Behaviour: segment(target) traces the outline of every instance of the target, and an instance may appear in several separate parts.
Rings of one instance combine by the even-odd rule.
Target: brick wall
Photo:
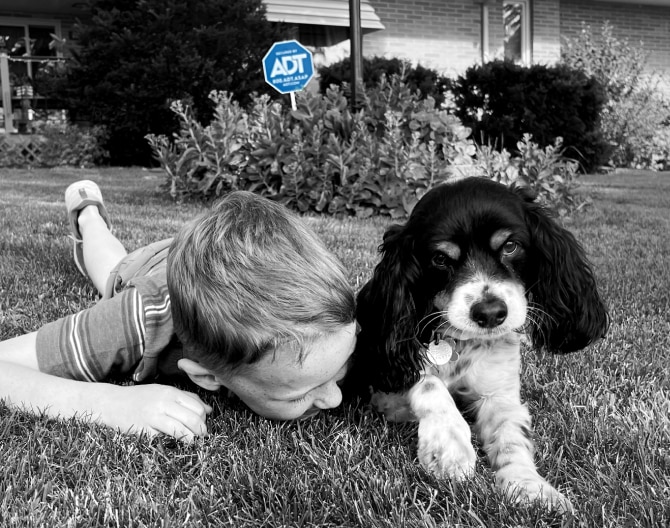
[[[372,33],[364,36],[363,49],[365,56],[378,55],[392,57],[401,57],[448,74],[458,73],[481,58],[481,7],[472,0],[372,0],[371,3],[385,26],[385,30]]]
[[[537,0],[533,2],[532,13],[532,23],[531,31],[533,44],[532,49],[533,63],[548,64],[555,63],[560,57],[560,22],[561,0]]]
[[[482,8],[479,0],[369,0],[387,29],[366,35],[363,42],[363,51],[366,56],[378,55],[405,58],[449,75],[459,74],[467,67],[481,61],[481,32]],[[609,20],[618,38],[628,38],[631,43],[643,41],[645,49],[651,51],[649,68],[670,74],[670,7],[615,3],[592,0],[531,0],[532,63],[554,63],[560,56],[561,35],[574,36],[580,31],[582,21],[590,25],[597,32],[605,20]],[[503,28],[501,0],[488,0],[489,22],[489,59],[502,57]]]
[[[448,74],[457,74],[473,64],[482,61],[482,4],[476,0],[370,0],[372,5],[385,26],[385,30],[369,34],[364,37],[363,50],[366,56],[376,55],[405,58]],[[534,62],[553,62],[560,56],[559,19],[560,0],[533,0],[531,10],[537,22],[532,25]],[[488,58],[502,58],[504,30],[502,22],[502,0],[488,0],[489,23],[488,34],[489,39]]]

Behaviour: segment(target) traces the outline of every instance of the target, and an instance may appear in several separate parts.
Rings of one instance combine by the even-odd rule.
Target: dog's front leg
[[[495,473],[496,483],[510,498],[530,501],[539,500],[560,511],[572,511],[572,506],[569,500],[538,474],[533,458],[534,446],[532,439],[531,420],[527,407],[515,396],[491,396],[483,398],[474,404],[476,415],[476,430]]]
[[[476,454],[472,445],[470,428],[458,409],[444,382],[436,376],[427,375],[409,391],[408,396],[411,412],[419,420],[418,437],[418,457],[422,467],[438,478],[448,478],[459,480],[472,474],[475,467]]]

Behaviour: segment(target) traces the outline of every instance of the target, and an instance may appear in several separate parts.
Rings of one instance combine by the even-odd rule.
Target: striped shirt
[[[61,377],[85,381],[99,381],[116,374],[133,373],[133,379],[138,382],[153,380],[160,373],[170,375],[177,374],[176,360],[181,356],[181,349],[174,335],[164,262],[148,274],[131,279],[121,290],[110,299],[103,299],[90,308],[48,324],[37,332],[37,358],[40,371]]]

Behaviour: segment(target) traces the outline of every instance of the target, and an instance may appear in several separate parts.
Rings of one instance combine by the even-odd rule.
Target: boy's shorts
[[[161,265],[164,265],[172,239],[168,239],[153,243],[138,249],[125,256],[112,270],[106,284],[102,299],[109,299],[124,289],[129,280],[149,274],[152,270]]]

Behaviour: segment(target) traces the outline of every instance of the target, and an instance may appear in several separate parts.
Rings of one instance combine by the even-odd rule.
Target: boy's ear
[[[190,379],[194,383],[207,390],[214,391],[219,390],[222,385],[217,376],[208,369],[197,362],[186,358],[178,359],[177,365]]]

